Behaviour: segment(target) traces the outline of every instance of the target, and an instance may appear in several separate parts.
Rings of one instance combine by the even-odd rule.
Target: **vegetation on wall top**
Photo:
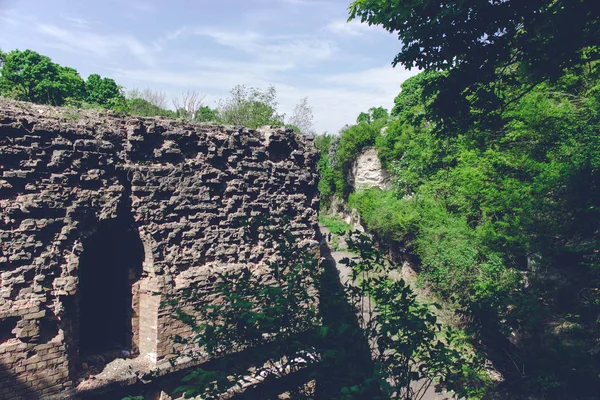
[[[206,96],[195,90],[189,89],[171,100],[173,108],[169,108],[166,95],[162,92],[148,89],[141,91],[137,88],[125,92],[123,88],[112,79],[92,73],[85,81],[75,69],[54,63],[50,58],[29,49],[22,51],[16,49],[8,52],[0,52],[0,95],[23,101],[60,106],[69,106],[79,108],[105,108],[128,114],[147,117],[156,116],[185,119],[200,122],[212,122],[242,126],[253,129],[263,126],[285,126],[301,134],[314,134],[312,109],[305,97],[296,105],[287,123],[285,114],[279,113],[275,86],[269,86],[266,90],[238,85],[231,90],[229,97],[220,100],[216,108],[211,108],[203,103]]]

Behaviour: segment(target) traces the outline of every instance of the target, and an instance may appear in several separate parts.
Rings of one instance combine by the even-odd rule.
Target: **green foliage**
[[[82,108],[102,107],[120,111],[127,111],[127,104],[119,86],[111,78],[102,78],[97,74],[91,74],[87,81],[83,80],[75,69],[58,65],[49,58],[31,50],[13,50],[7,53],[0,52],[1,65],[0,72],[0,93],[5,96],[24,101],[61,106],[66,105]]]
[[[69,98],[77,100],[83,99],[85,88],[85,83],[76,70],[53,63],[49,58],[30,50],[13,50],[7,53],[1,53],[2,65],[0,72],[0,91],[5,96],[21,100],[44,104],[61,105]]]
[[[333,176],[333,169],[332,169],[330,156],[332,148],[333,136],[326,133],[321,135],[317,135],[315,138],[315,145],[320,152],[320,156],[318,164],[319,180],[318,187],[321,197],[321,207],[323,208],[328,206],[331,202],[332,197],[335,192],[335,184]]]
[[[431,120],[442,122],[440,129],[464,127],[474,122],[498,125],[498,113],[506,99],[518,99],[523,92],[522,88],[515,86],[513,92],[500,89],[508,82],[515,82],[521,79],[531,84],[535,84],[562,76],[564,69],[582,66],[600,58],[597,40],[597,26],[600,16],[593,0],[569,1],[540,0],[533,3],[501,1],[485,2],[477,1],[457,2],[445,0],[402,2],[384,2],[377,0],[356,0],[350,6],[350,19],[358,19],[369,24],[379,25],[398,36],[403,45],[393,64],[399,63],[408,68],[416,67],[428,71],[445,71],[427,86],[427,92],[435,98],[429,115]]]
[[[517,373],[526,391],[558,398],[574,390],[585,393],[583,386],[573,384],[600,371],[600,367],[585,355],[600,336],[596,320],[578,313],[575,321],[587,334],[578,336],[569,351],[563,338],[557,340],[548,327],[561,320],[566,310],[583,309],[591,315],[600,308],[574,295],[579,292],[595,293],[600,284],[600,259],[594,251],[600,244],[597,227],[600,222],[598,175],[600,163],[598,73],[598,63],[590,63],[588,68],[567,71],[554,83],[541,83],[524,92],[510,80],[495,89],[507,103],[495,112],[501,125],[467,123],[460,129],[450,121],[442,128],[449,135],[440,135],[439,125],[428,118],[431,98],[424,94],[430,89],[432,73],[425,72],[404,83],[393,110],[394,118],[373,139],[383,162],[394,175],[394,190],[385,192],[375,189],[349,194],[349,204],[358,210],[369,230],[392,246],[400,241],[419,257],[419,279],[441,298],[452,303],[473,322],[472,333],[480,337],[494,337],[494,347],[502,342],[490,332],[527,332],[518,348],[498,350],[509,375],[515,372],[511,359],[526,359],[529,376]],[[480,112],[473,107],[469,118],[481,121]],[[549,276],[560,276],[563,288],[559,289]],[[572,366],[579,372],[575,375],[558,364]],[[357,135],[356,142],[368,142]],[[330,159],[339,159],[337,150]],[[558,356],[569,361],[557,362]]]
[[[380,135],[381,129],[385,126],[386,120],[377,120],[370,123],[363,122],[350,127],[342,132],[339,141],[336,145],[335,154],[335,164],[333,167],[333,180],[335,187],[336,193],[345,198],[350,193],[350,188],[347,183],[347,178],[352,163],[364,148],[375,145],[375,140]]]
[[[431,384],[438,381],[461,397],[480,398],[484,395],[489,385],[489,379],[486,375],[480,360],[468,355],[461,347],[457,338],[457,333],[450,329],[444,332],[427,305],[418,302],[411,288],[402,280],[391,281],[387,276],[389,272],[380,254],[374,248],[374,242],[355,231],[348,242],[350,248],[358,254],[358,258],[347,258],[341,261],[352,268],[352,280],[359,284],[347,288],[361,309],[360,315],[369,314],[362,322],[369,342],[374,344],[373,354],[376,358],[376,368],[375,373],[386,399],[421,399]]]
[[[363,121],[342,130],[339,136],[334,136],[327,134],[317,136],[315,142],[321,153],[318,167],[320,175],[319,188],[323,207],[328,206],[334,194],[344,198],[350,194],[350,188],[347,179],[352,163],[366,147],[373,146],[379,141],[388,120],[388,111],[381,107],[369,109],[369,114],[363,113],[365,117]]]
[[[183,108],[177,108],[174,113],[175,117],[178,118],[187,120],[191,120],[193,118],[189,112],[185,109]]]
[[[202,122],[206,122],[215,121],[217,117],[217,110],[209,108],[208,106],[204,106],[199,108],[194,117],[194,121]]]
[[[145,117],[160,116],[175,118],[177,116],[175,112],[165,109],[159,107],[142,98],[131,98],[127,100],[127,105],[129,112],[133,115],[141,116]]]
[[[388,240],[402,241],[406,234],[411,231],[416,221],[420,219],[418,211],[406,206],[406,201],[397,198],[396,194],[391,191],[383,191],[377,188],[373,188],[352,193],[347,201],[350,207],[357,209],[363,221],[369,230]]]
[[[542,0],[532,4],[510,4],[506,2],[483,2],[471,1],[458,5],[446,0],[411,2],[380,2],[376,0],[357,0],[350,5],[350,19],[358,18],[364,22],[381,26],[392,33],[396,33],[404,45],[394,61],[408,67],[417,67],[426,70],[448,70],[465,66],[486,71],[491,67],[497,67],[511,61],[511,56],[525,65],[531,73],[544,74],[555,73],[560,75],[562,68],[576,64],[597,51],[593,48],[582,54],[581,49],[597,45],[595,25],[600,15],[593,2],[587,0],[576,2]],[[431,35],[442,31],[445,35]]]
[[[85,101],[90,104],[96,104],[106,108],[122,111],[127,111],[127,103],[121,87],[111,78],[103,78],[97,74],[91,74],[88,78],[85,84],[85,93],[86,91]]]
[[[274,86],[270,86],[264,91],[257,88],[248,88],[243,85],[238,85],[231,90],[229,98],[220,101],[217,111],[217,118],[220,123],[247,127],[253,129],[268,125],[272,125],[283,126],[283,116],[277,113],[276,90]]]
[[[324,226],[330,230],[330,232],[337,235],[346,233],[350,230],[351,226],[340,218],[335,216],[321,215],[319,217],[319,222]]]
[[[394,106],[390,115],[405,119],[413,125],[419,125],[423,120],[425,115],[426,105],[428,105],[428,100],[426,87],[429,83],[433,82],[443,74],[429,71],[425,71],[415,76],[409,78],[401,84],[401,90],[394,100]]]
[[[600,15],[591,1],[487,2],[384,2],[376,0],[356,0],[350,7],[350,16],[397,34],[404,46],[393,62],[425,70],[404,82],[385,129],[366,135],[359,130],[347,130],[328,156],[336,192],[347,194],[345,183],[348,163],[364,145],[377,145],[383,165],[394,174],[394,190],[385,193],[375,189],[349,195],[349,204],[358,209],[367,227],[392,248],[400,242],[418,257],[420,278],[439,297],[452,303],[469,322],[472,335],[486,345],[487,353],[516,391],[536,394],[548,399],[593,397],[599,386],[583,383],[596,381],[600,366],[594,359],[600,338],[597,297],[600,284],[599,234],[600,128],[600,73],[597,31]],[[371,122],[368,113],[360,114],[359,126]]]
[[[220,358],[219,368],[214,370],[197,369],[186,375],[179,390],[187,396],[202,396],[207,399],[217,398],[230,388],[239,387],[246,378],[256,375],[273,378],[285,374],[299,365],[308,365],[316,361],[314,345],[300,339],[301,334],[314,331],[321,323],[316,307],[317,301],[315,288],[320,276],[317,260],[304,249],[299,247],[291,234],[284,234],[283,239],[277,239],[282,232],[273,232],[274,238],[278,243],[277,261],[269,263],[268,268],[259,272],[244,268],[238,271],[219,273],[214,288],[211,293],[216,301],[203,302],[193,287],[184,294],[187,304],[192,304],[192,310],[182,308],[179,299],[167,302],[174,309],[179,319],[192,327],[194,334],[191,339],[179,339],[185,343],[200,348],[213,358]],[[226,356],[246,349],[255,350],[250,368],[237,369],[234,361]]]
[[[279,233],[273,231],[273,237],[279,244],[277,261],[269,264],[269,269],[258,274],[247,268],[219,274],[209,300],[193,286],[186,290],[185,301],[173,299],[164,304],[172,308],[179,319],[191,327],[195,335],[189,340],[179,339],[188,346],[200,348],[218,362],[212,364],[212,368],[199,368],[187,374],[177,390],[187,396],[201,396],[208,399],[217,398],[226,391],[244,384],[246,379],[258,374],[269,379],[295,370],[300,366],[313,368],[308,376],[318,380],[318,390],[329,398],[353,400],[362,398],[419,398],[408,385],[416,380],[429,382],[443,378],[443,385],[454,390],[459,394],[473,396],[484,390],[485,380],[481,379],[478,361],[462,354],[453,332],[445,332],[443,341],[438,336],[442,329],[426,306],[418,303],[412,291],[402,282],[391,282],[381,278],[382,258],[365,237],[356,237],[350,242],[360,256],[358,260],[346,260],[353,268],[355,281],[360,281],[360,286],[347,288],[349,295],[358,300],[355,304],[365,304],[364,298],[370,297],[377,301],[369,322],[363,321],[363,331],[356,331],[338,318],[341,311],[339,301],[327,288],[318,302],[315,284],[323,278],[316,260],[299,247],[290,234],[284,242],[277,240]],[[363,364],[349,355],[364,343],[377,343],[377,368],[366,377]],[[241,351],[246,352],[250,367],[228,356]],[[332,380],[330,376],[342,366],[348,369],[347,375]],[[351,348],[337,348],[341,341]],[[382,386],[384,397],[380,397],[378,386]],[[321,302],[320,314],[314,307]],[[321,312],[326,316],[327,324],[321,318]]]
[[[356,122],[357,124],[364,123],[372,123],[376,121],[386,121],[389,117],[388,110],[382,107],[371,107],[368,112],[361,112],[357,118]]]

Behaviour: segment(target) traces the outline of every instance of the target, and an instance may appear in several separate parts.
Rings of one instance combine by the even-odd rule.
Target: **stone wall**
[[[128,314],[131,339],[130,352],[154,367],[173,355],[173,334],[186,332],[186,328],[159,306],[164,297],[190,285],[205,287],[208,294],[214,272],[247,266],[260,270],[273,253],[273,244],[264,232],[272,227],[256,222],[262,216],[276,226],[286,217],[292,230],[304,245],[316,248],[318,196],[316,189],[316,153],[310,139],[279,129],[249,130],[150,118],[119,117],[111,113],[57,108],[0,100],[0,398],[37,398],[64,393],[76,387],[81,376],[80,341],[81,321],[80,261],[102,234],[118,246],[120,240],[132,235],[134,243],[118,251],[134,251],[136,239],[140,244],[140,265],[136,267],[133,254],[128,269]],[[117,287],[106,286],[107,297]],[[107,254],[118,250],[106,248]]]

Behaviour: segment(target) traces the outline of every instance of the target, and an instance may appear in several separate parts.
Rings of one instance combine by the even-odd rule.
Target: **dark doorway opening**
[[[84,250],[80,258],[79,273],[79,353],[83,360],[87,356],[116,351],[115,356],[120,352],[125,355],[131,352],[133,332],[136,327],[133,322],[133,285],[141,277],[144,252],[141,240],[131,218],[108,221],[100,223],[96,232],[83,242]]]

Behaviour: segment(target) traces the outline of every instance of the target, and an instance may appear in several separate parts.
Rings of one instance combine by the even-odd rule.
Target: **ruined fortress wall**
[[[82,315],[85,311],[80,301],[80,275],[87,251],[101,243],[101,232],[108,236],[103,239],[124,251],[141,252],[126,259],[128,264],[131,352],[155,364],[173,355],[173,334],[187,331],[159,307],[165,296],[191,285],[209,287],[215,272],[246,266],[260,270],[273,252],[271,238],[263,233],[289,218],[289,228],[308,246],[316,246],[317,198],[316,152],[310,140],[281,129],[260,129],[256,131],[149,118],[119,117],[109,112],[71,110],[0,100],[0,398],[37,398],[62,393],[76,385],[81,371],[80,340]],[[273,226],[262,226],[257,221],[263,217]],[[113,287],[103,287],[109,301]],[[106,248],[108,256],[116,249]]]

